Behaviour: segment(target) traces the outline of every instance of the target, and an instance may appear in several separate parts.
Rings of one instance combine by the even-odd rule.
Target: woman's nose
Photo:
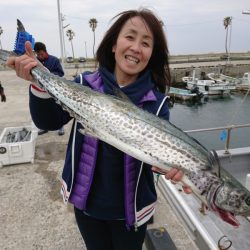
[[[135,52],[139,53],[141,49],[141,45],[139,41],[134,41],[131,47],[131,49]]]

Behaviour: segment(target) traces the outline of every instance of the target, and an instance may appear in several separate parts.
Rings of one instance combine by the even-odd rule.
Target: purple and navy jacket
[[[62,186],[61,193],[65,202],[69,202],[79,209],[85,211],[88,197],[90,190],[95,170],[95,166],[98,150],[98,139],[88,136],[83,136],[79,131],[83,126],[74,120],[67,149],[64,167],[62,175]],[[129,227],[135,226],[136,227],[141,225],[148,221],[154,213],[157,196],[155,191],[153,174],[150,166],[124,153],[124,205],[126,225]],[[52,130],[56,130],[68,122],[71,118],[67,112],[62,110],[60,106],[56,104],[54,100],[43,90],[39,89],[38,85],[32,84],[30,90],[30,109],[32,118],[36,126],[42,129]],[[169,119],[169,113],[168,106],[166,102],[166,96],[152,87],[140,100],[139,106],[148,111],[155,114],[164,119]],[[82,74],[76,78],[75,82],[86,84],[94,90],[104,93],[103,80],[98,70],[96,72],[88,74]]]

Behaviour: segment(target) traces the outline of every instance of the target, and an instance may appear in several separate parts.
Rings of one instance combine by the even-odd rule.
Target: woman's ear
[[[116,44],[112,46],[112,52],[114,52],[115,54],[116,48]]]

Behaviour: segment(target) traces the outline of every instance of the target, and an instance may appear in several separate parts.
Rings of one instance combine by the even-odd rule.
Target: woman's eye
[[[150,46],[149,43],[145,42],[142,43],[144,47],[149,47]]]
[[[127,36],[125,37],[129,40],[133,40],[133,37],[131,36]]]

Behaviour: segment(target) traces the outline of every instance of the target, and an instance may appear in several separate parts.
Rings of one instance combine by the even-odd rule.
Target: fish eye
[[[245,200],[246,203],[249,207],[250,205],[250,196],[248,196]]]

